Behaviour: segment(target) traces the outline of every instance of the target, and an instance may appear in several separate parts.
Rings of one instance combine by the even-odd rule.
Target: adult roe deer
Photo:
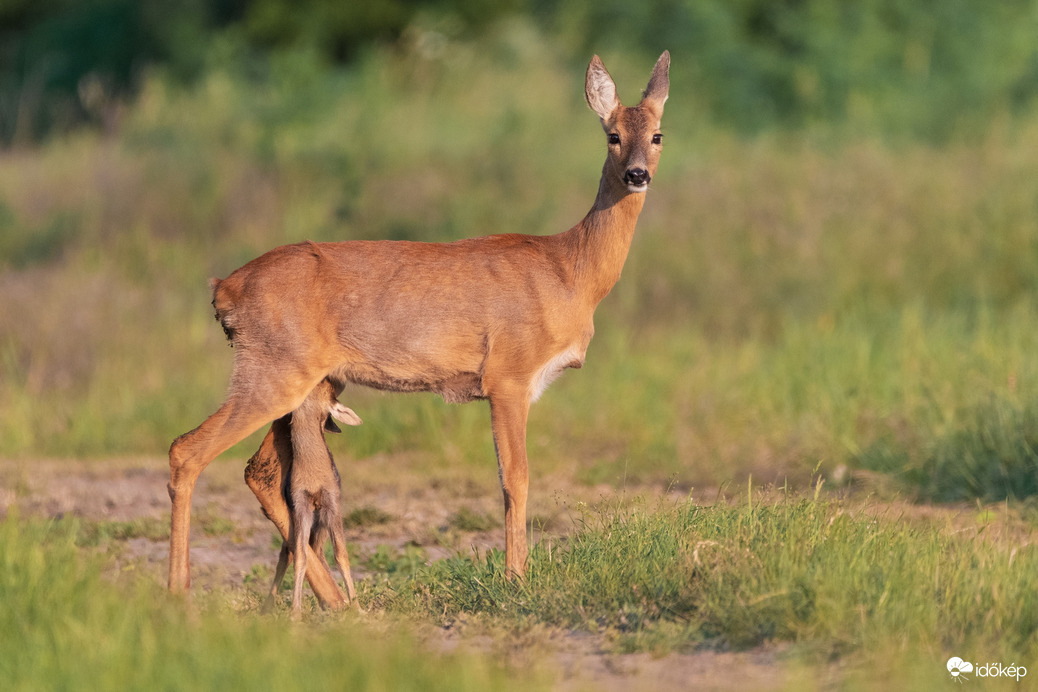
[[[585,96],[607,134],[607,154],[595,203],[583,220],[565,232],[550,236],[495,235],[446,243],[387,241],[308,242],[275,248],[213,284],[213,306],[236,352],[229,393],[223,405],[196,429],[177,438],[171,446],[169,492],[172,504],[169,589],[182,592],[190,586],[189,539],[191,498],[197,478],[213,458],[269,421],[284,421],[326,377],[386,390],[438,392],[448,403],[488,399],[504,499],[506,567],[510,574],[523,575],[527,554],[526,517],[528,474],[525,436],[529,406],[566,367],[581,368],[592,335],[594,309],[618,281],[662,146],[660,123],[669,87],[669,52],[659,57],[639,105],[625,108],[618,99],[615,85],[598,56],[593,57],[586,73]],[[278,443],[276,422],[257,454],[275,464],[286,445]]]
[[[307,571],[309,546],[323,565],[323,549],[326,536],[331,535],[335,560],[346,583],[346,600],[356,603],[356,593],[350,570],[340,507],[340,477],[323,436],[325,431],[340,432],[332,418],[347,425],[358,425],[362,422],[354,412],[335,400],[342,387],[326,379],[317,385],[300,407],[291,414],[291,469],[283,479],[281,492],[291,511],[290,538],[284,540],[268,600],[271,604],[288,566],[290,551],[295,557],[295,580],[292,602],[293,617],[300,618],[303,581]]]

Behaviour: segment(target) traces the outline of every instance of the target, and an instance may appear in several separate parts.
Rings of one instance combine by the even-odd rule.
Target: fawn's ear
[[[664,104],[668,97],[669,87],[669,76],[670,56],[669,51],[664,51],[656,63],[651,77],[643,95],[643,103],[646,102],[662,114]]]
[[[343,405],[335,400],[330,410],[330,416],[339,422],[351,426],[357,426],[362,424],[361,418],[351,409]]]
[[[605,122],[620,103],[617,97],[615,84],[599,57],[594,55],[589,65],[586,74],[585,93],[588,105]]]

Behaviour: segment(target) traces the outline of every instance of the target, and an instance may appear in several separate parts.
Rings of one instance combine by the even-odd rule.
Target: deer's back
[[[568,269],[571,250],[560,236],[497,235],[448,243],[396,241],[351,241],[336,243],[304,243],[279,247],[246,264],[217,285],[213,296],[218,316],[237,347],[261,351],[282,362],[309,361],[345,380],[392,391],[436,391],[449,401],[466,401],[484,396],[482,380],[490,353],[497,349],[522,368],[535,369],[539,364],[522,365],[525,354],[543,351],[545,343],[562,350],[590,337],[591,310],[581,304]],[[586,310],[586,319],[573,319],[573,311]]]

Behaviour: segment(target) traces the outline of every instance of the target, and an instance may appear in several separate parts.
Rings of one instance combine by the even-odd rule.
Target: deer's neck
[[[571,230],[576,247],[575,268],[578,289],[593,306],[597,305],[609,292],[618,280],[631,245],[638,217],[644,203],[645,193],[632,193],[604,169],[595,203],[584,219]]]

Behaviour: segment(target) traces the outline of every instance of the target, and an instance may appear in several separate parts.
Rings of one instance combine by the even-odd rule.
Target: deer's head
[[[617,96],[615,84],[598,55],[593,57],[587,69],[585,91],[588,104],[599,117],[607,136],[608,148],[606,171],[614,183],[624,185],[628,191],[635,193],[645,192],[657,166],[662,147],[661,119],[669,88],[670,51],[665,51],[658,60],[639,104],[633,107],[623,106]]]

